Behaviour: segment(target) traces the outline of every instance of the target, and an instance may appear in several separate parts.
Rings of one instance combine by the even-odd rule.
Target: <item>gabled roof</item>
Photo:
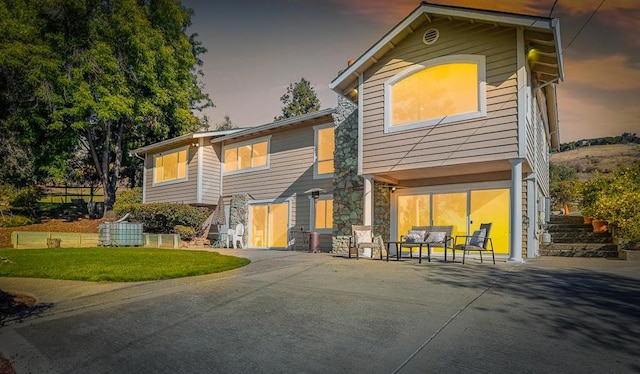
[[[215,131],[211,131],[191,133],[180,136],[155,143],[139,148],[130,151],[129,153],[138,155],[139,154],[149,153],[149,152],[159,148],[163,148],[174,145],[178,145],[184,143],[189,140],[194,139],[215,137],[224,136],[242,131],[242,129],[231,129],[233,130]]]
[[[224,136],[211,139],[211,143],[216,143],[237,138],[269,132],[273,130],[296,126],[306,124],[306,123],[335,113],[336,109],[334,108],[328,108],[319,111],[282,120],[254,127],[242,129],[241,131]]]
[[[557,79],[564,80],[564,74],[559,24],[559,20],[550,18],[453,6],[438,5],[423,2],[417,8],[384,36],[330,83],[329,87],[339,94],[347,96],[353,89],[357,87],[358,77],[385,55],[390,50],[421,26],[426,21],[431,22],[435,19],[442,18],[466,20],[489,23],[497,25],[521,27],[525,30],[525,44],[539,52],[537,67],[538,71],[533,67],[543,83]]]
[[[130,151],[129,153],[138,155],[148,153],[158,149],[181,145],[192,139],[206,138],[210,138],[211,143],[216,143],[237,138],[268,132],[277,129],[291,127],[301,125],[305,125],[310,121],[316,120],[335,113],[335,108],[328,108],[316,112],[290,118],[254,127],[219,131],[196,132],[169,139],[136,149]]]

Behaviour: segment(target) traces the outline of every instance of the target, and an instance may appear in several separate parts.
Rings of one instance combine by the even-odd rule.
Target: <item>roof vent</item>
[[[426,31],[423,37],[423,40],[424,44],[428,45],[432,45],[433,44],[438,40],[439,36],[439,30],[436,28],[431,28]]]

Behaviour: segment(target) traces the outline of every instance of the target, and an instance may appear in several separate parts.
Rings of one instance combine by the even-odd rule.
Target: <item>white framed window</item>
[[[331,233],[333,228],[333,195],[320,195],[315,204],[313,198],[309,197],[311,204],[311,226],[312,230],[322,233]]]
[[[386,81],[384,85],[385,92],[384,113],[384,132],[390,132],[399,131],[458,121],[466,120],[486,116],[486,65],[485,56],[479,55],[452,55],[428,60],[407,69]]]
[[[156,154],[153,157],[153,186],[158,185],[182,182],[187,180],[188,161],[187,161],[189,146],[182,148]]]
[[[314,127],[315,148],[314,179],[329,178],[333,177],[334,171],[334,159],[335,141],[334,124],[318,125]]]
[[[223,150],[224,175],[229,175],[259,170],[264,170],[269,169],[270,157],[270,136],[239,143],[235,143],[224,147]]]

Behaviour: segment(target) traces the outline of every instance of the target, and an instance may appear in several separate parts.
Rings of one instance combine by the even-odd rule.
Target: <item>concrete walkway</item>
[[[0,278],[0,289],[32,294],[51,307],[39,315],[0,328],[0,352],[11,360],[17,373],[253,373],[429,373],[489,372],[494,373],[635,373],[640,372],[640,263],[594,258],[544,258],[516,264],[470,261],[466,264],[438,262],[351,260],[326,254],[274,251],[220,250],[252,259],[250,266],[220,274],[161,281],[130,283],[98,283],[9,278]]]

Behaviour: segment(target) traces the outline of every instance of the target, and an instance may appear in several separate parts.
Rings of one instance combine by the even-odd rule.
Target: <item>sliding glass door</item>
[[[406,235],[412,226],[453,226],[453,236],[460,235],[471,235],[473,231],[478,229],[481,223],[492,223],[491,233],[490,233],[496,253],[508,254],[510,242],[509,236],[510,192],[509,188],[495,189],[472,189],[462,191],[442,192],[433,192],[416,190],[416,192],[406,191],[398,195],[396,201],[396,233],[398,238],[402,235]]]
[[[250,247],[255,248],[286,248],[288,244],[289,214],[289,202],[279,203],[252,204],[249,206],[250,220],[250,230],[248,234],[249,238]]]

